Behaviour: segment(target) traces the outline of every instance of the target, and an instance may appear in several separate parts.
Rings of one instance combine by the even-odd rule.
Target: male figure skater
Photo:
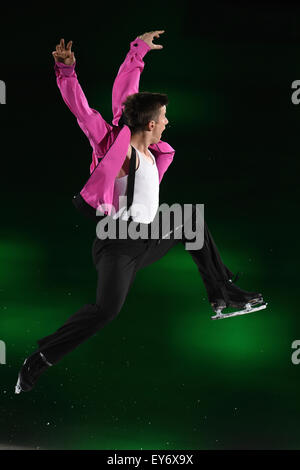
[[[174,157],[175,150],[160,138],[168,122],[166,115],[167,95],[158,93],[139,92],[139,79],[144,67],[143,58],[148,51],[163,48],[152,41],[165,32],[161,30],[143,34],[134,40],[114,82],[112,95],[113,118],[112,125],[108,124],[96,110],[91,109],[79,84],[75,70],[75,59],[71,41],[65,46],[63,38],[53,53],[57,83],[63,99],[76,118],[79,125],[88,138],[93,150],[89,179],[75,199],[75,205],[88,214],[95,213],[100,205],[105,215],[110,216],[113,207],[119,208],[122,199],[132,188],[132,174],[135,174],[132,207],[139,204],[147,210],[136,213],[132,212],[132,220],[139,224],[151,224],[158,209],[159,199],[159,186],[163,176]],[[93,260],[98,273],[96,304],[85,304],[55,332],[38,341],[39,349],[26,359],[19,373],[15,393],[32,389],[41,373],[58,362],[67,354],[96,333],[119,314],[138,270],[151,264],[166,254],[175,244],[187,241],[183,238],[135,239],[103,239],[96,237],[93,244]],[[219,318],[226,317],[220,312],[227,307],[244,308],[243,313],[263,308],[265,304],[255,308],[252,307],[263,302],[262,294],[242,290],[233,283],[233,274],[223,263],[205,222],[204,223],[204,243],[201,249],[188,250],[195,262],[202,277],[210,303]],[[197,213],[193,205],[193,222]]]

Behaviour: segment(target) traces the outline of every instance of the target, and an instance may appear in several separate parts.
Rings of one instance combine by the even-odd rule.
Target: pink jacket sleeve
[[[124,61],[120,67],[116,78],[113,85],[112,94],[113,125],[117,125],[123,110],[122,104],[129,95],[135,93],[139,92],[139,85],[140,77],[145,65],[143,59],[146,54],[151,48],[142,40],[138,38],[130,43],[130,49]],[[150,145],[149,148],[154,154],[159,174],[159,182],[161,182],[163,176],[173,159],[175,151],[169,144],[161,140],[156,144]]]
[[[54,68],[55,70],[57,84],[60,90],[63,100],[77,119],[78,124],[88,138],[91,145],[97,155],[98,144],[112,131],[112,126],[105,121],[99,112],[91,108],[90,107],[86,98],[78,81],[75,69],[76,61],[73,65],[69,66],[59,62],[55,62]]]
[[[129,95],[139,92],[139,86],[140,76],[144,68],[144,63],[143,58],[151,48],[142,40],[137,38],[130,43],[130,49],[124,61],[120,67],[116,78],[113,85],[112,94],[112,105],[113,119],[112,124],[117,126],[123,110],[122,104]]]

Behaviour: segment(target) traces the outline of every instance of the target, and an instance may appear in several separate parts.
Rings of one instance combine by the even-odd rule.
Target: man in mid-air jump
[[[160,93],[139,92],[139,80],[144,67],[143,58],[148,51],[162,49],[162,45],[153,44],[153,40],[165,32],[161,30],[143,34],[134,40],[113,84],[112,97],[113,118],[112,126],[104,120],[100,113],[90,107],[78,81],[75,69],[75,59],[71,41],[65,46],[63,38],[53,53],[57,83],[63,99],[76,118],[79,125],[89,140],[93,150],[89,179],[73,202],[81,210],[89,216],[101,213],[107,218],[114,214],[113,209],[124,210],[124,200],[131,195],[131,219],[134,223],[149,227],[157,214],[159,206],[159,186],[164,174],[173,159],[175,151],[169,144],[160,140],[168,121],[166,114],[168,96]],[[137,271],[153,263],[165,255],[175,244],[187,241],[185,237],[173,238],[177,227],[173,223],[170,237],[161,236],[157,239],[128,238],[124,239],[95,238],[93,245],[93,258],[98,274],[96,303],[84,305],[53,333],[37,341],[39,348],[25,360],[19,374],[15,392],[28,391],[32,389],[41,373],[58,362],[67,354],[97,332],[118,315],[135,278]],[[266,307],[261,294],[242,290],[234,284],[233,274],[223,263],[205,222],[204,223],[204,239],[201,249],[188,250],[196,264],[204,283],[209,301],[216,314],[213,318],[218,318],[247,313]],[[227,307],[244,309],[238,312],[222,314],[222,310]],[[196,209],[193,204],[192,221],[195,226]],[[143,207],[142,211],[133,211],[134,207]]]

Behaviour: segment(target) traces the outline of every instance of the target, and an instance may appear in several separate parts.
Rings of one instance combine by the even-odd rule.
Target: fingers
[[[64,39],[61,39],[59,44],[57,45],[56,46],[56,50],[58,54],[64,53],[63,52],[65,48],[64,45]]]
[[[67,65],[72,65],[74,64],[76,60],[75,57],[74,52],[71,52],[69,57],[64,56],[61,54],[57,53],[57,51],[53,51],[52,54],[55,61],[56,62],[62,62],[66,64]]]
[[[56,61],[57,60],[60,58],[58,57],[65,57],[72,53],[71,49],[73,42],[71,41],[70,40],[65,48],[65,43],[63,37],[61,40],[60,38],[60,42],[57,46],[56,44],[56,54],[52,53]]]
[[[166,31],[164,30],[160,30],[152,32],[152,36],[153,36],[152,40],[153,42],[154,38],[159,38],[161,33],[162,34]],[[154,44],[152,41],[152,48],[155,49],[163,49],[163,46],[162,45]]]
[[[164,33],[166,31],[164,30],[160,30],[158,31],[154,31],[153,33],[153,37],[159,37],[159,35]]]
[[[155,31],[147,32],[140,36],[137,36],[140,38],[144,36],[144,37],[148,36],[152,37],[152,39],[155,37],[159,37],[159,35],[164,33],[166,31],[164,30],[157,30]]]

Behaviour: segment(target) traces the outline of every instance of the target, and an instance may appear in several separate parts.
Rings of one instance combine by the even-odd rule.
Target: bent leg
[[[205,286],[208,293],[209,299],[216,289],[226,281],[233,278],[234,274],[229,269],[223,262],[219,253],[218,249],[208,228],[206,221],[204,219],[204,224],[200,226],[204,231],[204,240],[202,248],[198,250],[187,250],[191,255],[197,266]],[[195,206],[193,206],[193,229],[196,226],[195,221]],[[183,237],[183,242],[185,242],[185,238]]]
[[[203,279],[205,286],[215,285],[217,281],[221,281],[231,279],[234,275],[224,263],[221,258],[216,245],[209,231],[207,224],[204,219],[204,224],[200,224],[201,229],[204,229],[204,242],[202,247],[197,250],[187,249],[195,262]],[[178,243],[192,242],[184,236],[184,227],[182,230],[181,238],[175,238],[174,234],[175,228],[174,217],[171,216],[170,225],[170,229],[174,231],[168,238],[160,239],[159,241],[151,240],[149,248],[144,256],[140,265],[140,269],[151,264],[163,257],[170,249]],[[193,230],[196,231],[196,206],[193,204],[192,221]],[[184,209],[182,207],[182,214]]]

